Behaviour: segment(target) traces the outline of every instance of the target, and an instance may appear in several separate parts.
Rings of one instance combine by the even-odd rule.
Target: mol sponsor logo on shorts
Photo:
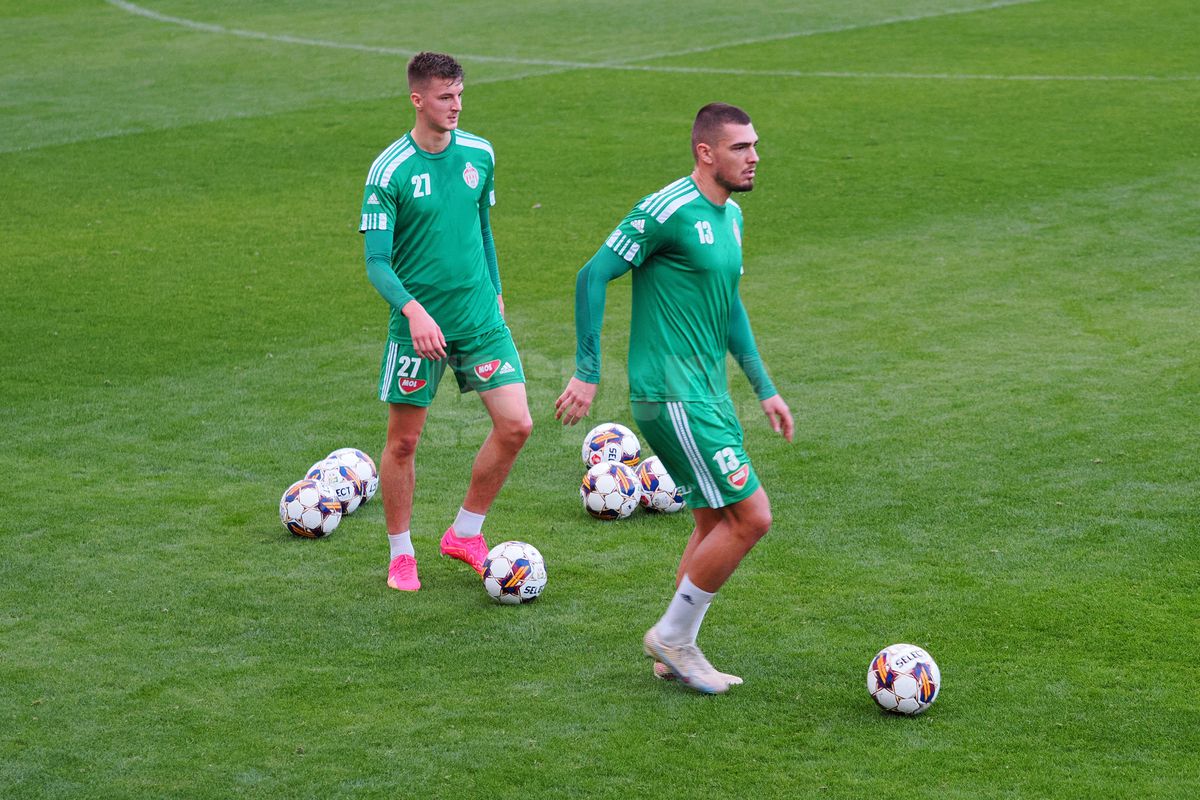
[[[748,479],[749,471],[749,465],[743,465],[727,477],[728,482],[736,489],[740,489],[744,487]]]
[[[407,395],[419,390],[425,386],[427,381],[423,379],[412,378],[401,376],[398,380],[398,386],[399,390],[402,394]]]
[[[501,359],[496,359],[474,366],[473,370],[480,380],[487,381],[495,374],[501,363]]]

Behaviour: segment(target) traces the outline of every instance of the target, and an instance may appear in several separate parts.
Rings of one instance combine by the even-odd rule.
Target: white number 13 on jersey
[[[697,221],[694,226],[697,230],[700,244],[710,244],[714,243],[714,235],[709,221]]]
[[[414,188],[413,198],[420,198],[431,194],[430,183],[430,177],[427,172],[422,174],[414,175],[411,180]]]

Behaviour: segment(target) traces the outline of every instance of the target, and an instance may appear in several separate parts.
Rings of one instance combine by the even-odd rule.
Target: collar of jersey
[[[689,176],[685,176],[700,199],[713,209],[719,212],[725,212],[729,206],[728,199],[724,205],[718,205],[714,203],[708,198],[703,193],[693,179]]]
[[[437,153],[431,153],[422,149],[416,141],[410,129],[408,135],[409,141],[417,154],[427,159],[435,160],[446,157],[457,142],[457,129],[451,131],[451,141],[443,150]]]

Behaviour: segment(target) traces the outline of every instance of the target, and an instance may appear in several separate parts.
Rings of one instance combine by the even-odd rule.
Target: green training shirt
[[[690,177],[684,177],[639,201],[606,241],[606,246],[633,267],[632,311],[628,366],[631,400],[649,402],[712,400],[728,395],[725,354],[729,346],[730,310],[736,300],[742,268],[742,212],[732,198],[719,207],[704,197]]]
[[[366,178],[359,231],[390,231],[392,235],[391,267],[407,290],[438,324],[447,340],[470,338],[502,324],[496,297],[498,292],[489,273],[481,227],[494,201],[494,152],[489,142],[464,131],[454,130],[448,148],[438,153],[424,152],[407,133],[382,152],[374,161]],[[408,320],[393,306],[389,323],[389,337],[410,342]]]

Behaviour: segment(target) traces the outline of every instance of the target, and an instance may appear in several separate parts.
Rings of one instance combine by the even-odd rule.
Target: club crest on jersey
[[[728,482],[735,488],[740,489],[744,487],[748,479],[749,471],[749,465],[743,465],[728,476]]]
[[[463,172],[463,178],[468,187],[472,189],[478,188],[479,180],[479,174],[475,167],[469,162],[468,162]]]
[[[491,361],[474,366],[473,369],[476,374],[481,380],[486,381],[490,379],[496,372],[501,363],[500,359],[496,359]]]
[[[425,386],[427,382],[425,379],[419,379],[401,376],[398,381],[398,388],[402,394],[407,395],[419,390]]]

